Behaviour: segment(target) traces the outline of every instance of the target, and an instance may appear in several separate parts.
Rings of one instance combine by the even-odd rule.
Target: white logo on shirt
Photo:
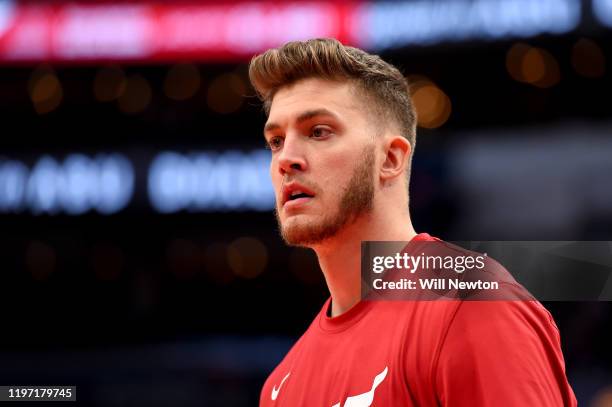
[[[289,372],[282,380],[278,388],[278,390],[274,384],[271,394],[271,398],[274,402],[278,396],[280,389],[285,381],[289,376],[291,372]]]
[[[375,390],[385,378],[388,371],[388,366],[383,371],[375,377],[373,383],[372,388],[368,392],[354,396],[348,397],[342,407],[369,407],[372,403],[374,396]],[[341,407],[341,403],[337,403],[331,407]]]

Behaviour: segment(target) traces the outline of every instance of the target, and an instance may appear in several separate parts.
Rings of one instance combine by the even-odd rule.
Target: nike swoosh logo
[[[374,393],[376,389],[380,384],[385,379],[388,372],[388,367],[385,367],[385,369],[375,377],[371,388],[368,392],[354,396],[348,397],[342,407],[367,407],[371,406],[374,397]],[[331,407],[341,407],[339,402],[336,404]]]
[[[291,372],[289,372],[282,380],[277,390],[276,386],[273,386],[273,387],[271,395],[271,398],[273,401],[277,399],[278,395],[279,392],[283,384],[289,376]]]

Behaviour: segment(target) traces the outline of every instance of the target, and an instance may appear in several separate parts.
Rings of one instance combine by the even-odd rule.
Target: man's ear
[[[403,177],[409,160],[412,148],[409,142],[405,137],[397,136],[391,136],[386,139],[383,145],[385,156],[380,172],[380,176],[383,183],[388,182],[392,182],[399,177]]]

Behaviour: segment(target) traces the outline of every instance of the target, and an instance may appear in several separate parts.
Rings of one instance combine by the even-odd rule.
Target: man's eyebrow
[[[297,117],[296,121],[297,125],[314,118],[320,116],[326,116],[331,117],[336,120],[339,120],[338,116],[330,110],[323,108],[318,109],[309,110],[302,113]],[[268,122],[264,128],[264,133],[277,129],[281,127],[278,123]]]

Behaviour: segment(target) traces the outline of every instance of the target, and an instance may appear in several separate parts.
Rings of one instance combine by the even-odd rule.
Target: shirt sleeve
[[[567,380],[558,330],[549,312],[538,301],[465,301],[458,307],[440,347],[433,378],[440,405],[456,407],[465,406],[577,406],[576,399]]]

